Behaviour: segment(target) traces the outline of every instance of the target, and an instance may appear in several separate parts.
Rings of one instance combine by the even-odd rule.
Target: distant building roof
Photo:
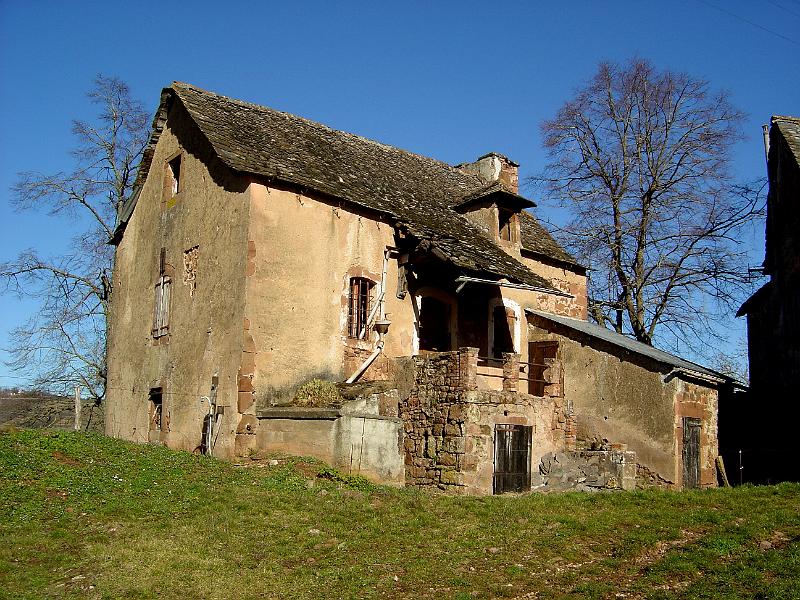
[[[547,290],[553,289],[549,282],[503,251],[465,217],[452,209],[465,198],[486,191],[487,184],[477,176],[442,162],[344,132],[331,129],[316,122],[265,107],[225,97],[177,81],[163,90],[159,110],[154,120],[152,136],[137,178],[137,184],[142,185],[149,169],[156,143],[166,120],[167,106],[177,100],[182,104],[208,140],[217,156],[231,169],[297,185],[384,213],[416,238],[429,243],[457,268],[507,279]],[[568,256],[530,214],[523,213],[522,244],[559,261]],[[135,193],[122,209],[114,240],[119,241],[139,195]]]
[[[775,115],[771,120],[772,124],[778,128],[794,156],[796,162],[800,165],[800,118],[796,117]]]
[[[696,373],[720,381],[733,379],[722,374],[635,340],[591,322],[565,317],[526,308],[527,313],[543,318],[583,334],[603,341],[635,354],[641,355],[668,366],[682,370]]]

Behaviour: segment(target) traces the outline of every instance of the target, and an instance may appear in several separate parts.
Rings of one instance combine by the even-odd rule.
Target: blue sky
[[[623,61],[636,55],[651,60],[657,67],[685,71],[730,91],[733,102],[749,115],[745,125],[750,138],[736,148],[735,167],[743,180],[764,176],[764,158],[759,126],[773,114],[800,114],[800,0],[723,0],[523,2],[221,2],[84,2],[0,0],[0,261],[11,259],[21,250],[34,246],[43,254],[56,254],[68,245],[72,224],[35,213],[16,213],[9,205],[9,188],[21,170],[57,171],[70,168],[70,119],[92,116],[84,95],[97,73],[120,76],[149,109],[155,110],[161,88],[177,80],[314,119],[331,126],[453,163],[471,160],[493,149],[520,161],[522,176],[535,174],[545,164],[537,124],[550,117],[595,70],[599,60]],[[0,347],[7,345],[8,332],[36,309],[30,302],[4,294],[0,298]],[[753,248],[753,266],[763,259],[763,235],[760,229],[744,242]],[[0,385],[23,383],[0,364]],[[744,329],[731,315],[732,345]],[[537,198],[540,215],[548,212],[547,198]]]

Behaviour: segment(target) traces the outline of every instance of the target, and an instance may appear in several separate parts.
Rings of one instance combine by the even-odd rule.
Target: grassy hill
[[[374,486],[361,479],[343,476],[315,461],[298,459],[260,460],[241,466],[153,446],[135,445],[92,434],[19,430],[0,433],[0,597],[17,598],[461,598],[800,598],[800,484],[689,492],[642,492],[458,498]]]

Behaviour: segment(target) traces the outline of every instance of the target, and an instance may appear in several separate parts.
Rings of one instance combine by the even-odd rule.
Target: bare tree
[[[20,173],[12,192],[13,201],[19,210],[44,210],[51,216],[75,219],[83,230],[73,240],[72,249],[60,257],[43,257],[34,249],[25,250],[15,260],[0,264],[0,279],[7,291],[40,299],[38,314],[11,334],[12,367],[33,377],[32,385],[63,393],[74,385],[82,385],[97,402],[104,398],[106,381],[105,352],[106,321],[114,250],[107,243],[113,232],[116,214],[131,192],[137,168],[147,140],[148,117],[140,103],[132,99],[127,85],[116,77],[98,76],[87,98],[99,108],[93,122],[74,120],[71,128],[77,143],[73,154],[75,170],[47,175],[33,171]]]
[[[681,73],[655,70],[646,60],[634,60],[623,66],[602,62],[596,75],[541,128],[550,161],[544,175],[538,178],[569,212],[569,221],[560,233],[562,241],[590,268],[589,313],[595,321],[651,345],[658,328],[668,331],[676,340],[692,347],[709,331],[722,306],[733,307],[748,287],[747,255],[738,238],[744,226],[760,215],[760,185],[734,185],[729,170],[731,147],[739,138],[743,115],[731,105],[725,92],[712,93],[707,82]]]

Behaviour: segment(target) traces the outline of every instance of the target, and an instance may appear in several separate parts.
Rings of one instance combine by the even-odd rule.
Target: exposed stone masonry
[[[505,353],[503,391],[477,390],[477,348],[463,348],[458,351],[428,354],[411,358],[410,390],[400,396],[399,415],[403,420],[406,485],[435,487],[453,493],[465,493],[491,486],[494,433],[496,423],[514,424],[532,427],[534,435],[533,453],[565,447],[569,420],[564,412],[564,398],[538,397],[516,392],[519,380],[519,355]],[[560,373],[560,364],[554,364],[553,372]],[[561,385],[554,385],[550,391],[560,391]]]
[[[532,489],[539,491],[564,491],[568,490],[595,491],[602,489],[618,489],[631,490],[636,487],[637,472],[636,453],[622,450],[600,451],[585,451],[578,451],[549,453],[542,457],[538,470],[532,477]]]

